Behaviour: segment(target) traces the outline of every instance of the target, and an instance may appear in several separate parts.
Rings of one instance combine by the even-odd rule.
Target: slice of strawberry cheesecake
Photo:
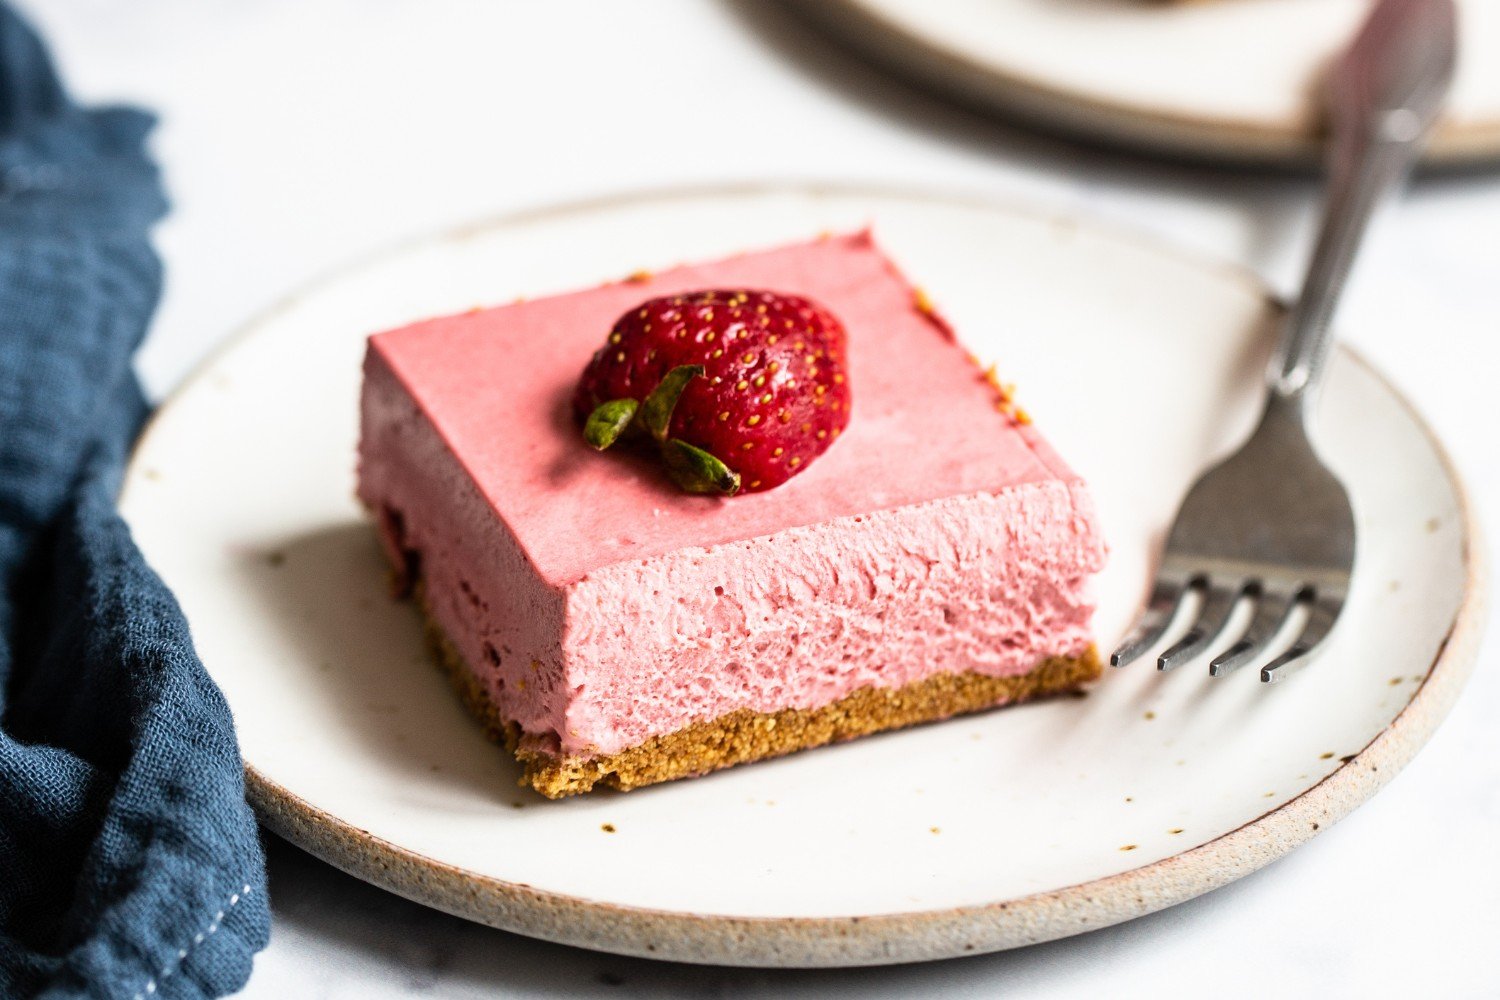
[[[420,599],[436,651],[468,705],[515,753],[532,788],[554,798],[605,785],[628,789],[1074,688],[1100,674],[1090,635],[1089,581],[1106,557],[1087,489],[864,232],[637,277],[580,292],[421,322],[371,337],[365,362],[358,493],[375,517],[399,587]]]

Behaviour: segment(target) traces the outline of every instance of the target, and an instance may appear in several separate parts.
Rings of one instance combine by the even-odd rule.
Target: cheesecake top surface
[[[1034,429],[1001,411],[997,390],[865,231],[668,270],[643,279],[424,321],[372,336],[369,347],[408,392],[547,582],[565,586],[604,566],[772,534],[785,529],[950,497],[1001,491],[1020,484],[1077,479]],[[654,456],[621,448],[598,454],[585,445],[569,404],[580,373],[620,315],[649,298],[707,288],[770,290],[813,298],[831,310],[848,330],[847,367],[853,414],[842,437],[791,481],[765,492],[720,498],[685,494],[672,484]]]

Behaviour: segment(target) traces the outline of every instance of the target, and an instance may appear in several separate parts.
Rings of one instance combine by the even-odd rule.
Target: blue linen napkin
[[[269,932],[264,860],[253,817],[245,802],[242,766],[227,705],[195,655],[185,619],[169,591],[143,561],[113,503],[126,450],[148,411],[130,364],[159,296],[162,269],[147,240],[150,227],[167,209],[156,171],[143,149],[152,118],[134,109],[82,109],[68,99],[37,36],[0,2],[0,587],[0,996],[205,998],[241,987]]]

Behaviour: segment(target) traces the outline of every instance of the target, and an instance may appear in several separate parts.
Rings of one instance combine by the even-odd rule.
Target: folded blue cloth
[[[147,234],[166,207],[156,171],[143,151],[152,118],[131,109],[82,110],[68,99],[37,37],[0,3],[0,586],[0,996],[213,998],[241,987],[270,930],[263,854],[244,794],[242,766],[227,704],[196,658],[182,611],[135,547],[113,504],[124,456],[147,411],[130,364],[160,293],[161,269]]]

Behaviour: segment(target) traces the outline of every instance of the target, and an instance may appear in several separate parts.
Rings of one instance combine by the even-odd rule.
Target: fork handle
[[[1327,81],[1329,140],[1327,152],[1327,188],[1321,226],[1298,301],[1287,314],[1279,348],[1267,373],[1272,397],[1301,405],[1319,386],[1333,339],[1330,323],[1359,246],[1375,209],[1408,177],[1446,95],[1456,56],[1456,14],[1452,0],[1380,0],[1348,50],[1333,66]]]

